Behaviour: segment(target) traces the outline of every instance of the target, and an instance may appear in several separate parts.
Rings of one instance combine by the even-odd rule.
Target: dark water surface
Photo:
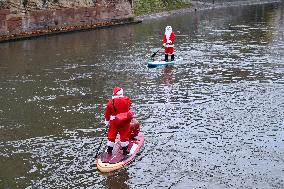
[[[197,188],[205,189],[242,188],[274,189],[284,188],[284,9],[282,4],[268,4],[266,5],[238,7],[203,11],[180,16],[148,21],[141,24],[122,26],[92,31],[45,37],[29,40],[0,44],[0,188],[10,189],[53,188],[59,189],[76,188],[112,188],[119,189],[142,188],[153,189],[176,188],[180,189]],[[108,174],[100,174],[96,168],[94,155],[101,141],[104,133],[103,114],[106,99],[111,97],[112,90],[115,85],[121,85],[127,95],[133,99],[133,106],[145,137],[145,146],[133,163],[121,170]],[[176,33],[176,55],[184,58],[183,62],[174,66],[151,69],[147,67],[147,57],[161,46],[161,39],[166,25],[171,25]]]

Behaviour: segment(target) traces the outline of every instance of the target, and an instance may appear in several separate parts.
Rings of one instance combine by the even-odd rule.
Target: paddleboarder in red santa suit
[[[172,32],[172,27],[170,26],[166,26],[165,31],[165,33],[163,37],[163,45],[165,48],[165,60],[167,63],[168,59],[169,54],[171,57],[171,61],[175,60],[174,59],[174,45],[175,35],[173,31]]]
[[[105,123],[108,127],[108,140],[107,144],[108,148],[107,151],[110,155],[111,154],[114,146],[116,137],[118,133],[120,134],[120,138],[121,146],[123,151],[123,155],[127,155],[129,153],[128,148],[129,140],[130,126],[130,122],[132,118],[129,120],[122,122],[118,122],[118,115],[125,115],[122,113],[127,113],[131,111],[132,112],[130,109],[132,102],[130,98],[126,96],[123,96],[123,89],[119,87],[115,87],[113,91],[113,94],[112,99],[109,99],[106,106],[105,111]]]

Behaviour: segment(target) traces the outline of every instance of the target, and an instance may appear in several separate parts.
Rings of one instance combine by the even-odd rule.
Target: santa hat
[[[115,87],[113,91],[113,96],[122,96],[123,94],[123,89],[119,87]]]

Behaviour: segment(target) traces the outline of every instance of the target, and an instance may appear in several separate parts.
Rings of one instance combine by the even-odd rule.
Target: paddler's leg
[[[124,147],[122,147],[123,153],[123,155],[126,155],[130,153],[128,150],[128,146]]]
[[[113,148],[115,143],[116,136],[118,132],[118,130],[116,126],[113,121],[110,121],[109,127],[108,130],[108,140],[107,144],[108,148],[107,151],[109,154],[112,153]]]
[[[113,147],[110,146],[114,146],[114,143],[110,143],[112,144],[108,143],[107,153],[110,154],[112,153]]]
[[[128,123],[126,124],[122,126],[121,125],[120,132],[119,130],[120,136],[121,144],[123,152],[123,155],[125,155],[129,154],[128,148],[129,140],[130,127],[130,123]]]
[[[168,62],[169,48],[167,46],[165,49],[165,61]]]
[[[173,47],[169,47],[168,50],[168,54],[171,55],[171,61],[174,61],[174,48]]]
[[[168,54],[165,54],[165,61],[168,62]]]

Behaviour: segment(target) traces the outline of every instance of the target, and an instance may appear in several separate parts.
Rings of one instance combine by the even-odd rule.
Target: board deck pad
[[[101,161],[104,163],[112,163],[112,164],[120,162],[128,158],[131,154],[130,152],[128,155],[123,155],[122,146],[121,148],[120,142],[117,142],[115,145],[113,150],[112,153],[109,154],[106,150],[102,153],[101,157]],[[133,144],[134,143],[130,143],[128,147],[128,150],[132,148]]]

